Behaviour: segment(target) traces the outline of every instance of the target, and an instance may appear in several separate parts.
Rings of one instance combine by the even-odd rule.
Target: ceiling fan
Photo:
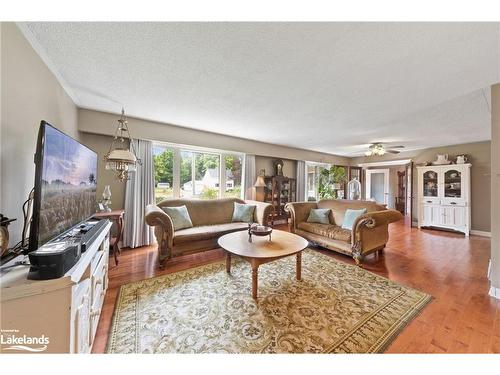
[[[401,151],[395,149],[401,149],[405,147],[401,145],[399,146],[391,146],[390,148],[386,148],[383,143],[378,142],[376,143],[372,143],[369,147],[367,151],[365,152],[365,156],[381,156],[387,153],[395,154],[399,154],[400,152]]]

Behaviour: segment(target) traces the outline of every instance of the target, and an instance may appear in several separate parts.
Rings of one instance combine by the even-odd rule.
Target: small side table
[[[121,254],[121,251],[118,245],[122,238],[123,234],[123,221],[125,210],[121,209],[119,210],[115,210],[108,212],[99,212],[94,214],[93,218],[98,219],[108,219],[111,221],[116,223],[117,229],[116,236],[111,237],[110,243],[110,247],[113,253],[116,265],[118,265],[118,254]]]

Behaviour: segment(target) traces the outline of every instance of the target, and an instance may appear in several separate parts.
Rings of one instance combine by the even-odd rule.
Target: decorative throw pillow
[[[344,229],[352,230],[353,229],[353,225],[357,217],[361,216],[367,212],[366,208],[358,210],[348,209],[347,209],[345,213],[343,222],[342,227]]]
[[[191,221],[189,213],[186,206],[184,205],[177,207],[162,207],[165,213],[172,219],[174,230],[178,230],[193,227],[192,221]]]
[[[330,224],[329,215],[330,217],[330,209],[311,209],[310,212],[307,222],[312,223]]]
[[[234,203],[234,208],[233,213],[232,222],[242,222],[251,223],[253,222],[254,214],[256,207],[255,205],[242,204],[235,202]]]

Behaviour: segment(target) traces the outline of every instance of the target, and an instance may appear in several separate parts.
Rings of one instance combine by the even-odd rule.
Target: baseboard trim
[[[500,288],[497,288],[493,286],[491,286],[489,291],[489,295],[492,297],[497,298],[495,299],[500,299]]]
[[[491,232],[476,230],[472,230],[471,229],[470,234],[473,235],[484,237],[488,237],[491,238]]]

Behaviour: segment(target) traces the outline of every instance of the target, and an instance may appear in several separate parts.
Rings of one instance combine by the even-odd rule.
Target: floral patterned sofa
[[[257,206],[254,212],[254,222],[263,225],[267,224],[272,211],[272,206],[268,203],[230,198],[208,200],[196,199],[170,199],[146,206],[145,220],[148,225],[155,227],[155,234],[158,244],[160,268],[164,266],[165,261],[174,257],[218,248],[217,239],[227,233],[248,229],[248,223],[238,222],[232,222],[234,203],[245,203]],[[163,207],[177,207],[183,205],[187,207],[193,227],[179,230],[174,230],[172,219],[164,212]]]
[[[361,264],[364,256],[384,248],[388,240],[388,225],[403,218],[402,214],[395,210],[387,209],[383,206],[371,201],[349,200],[333,200],[321,200],[317,202],[300,202],[288,203],[284,208],[291,214],[291,231],[303,237],[312,243],[353,257],[357,265]],[[314,208],[330,209],[330,224],[308,223],[309,211]],[[342,226],[346,209],[362,209],[366,207],[367,213],[356,218],[351,229],[343,229]]]

